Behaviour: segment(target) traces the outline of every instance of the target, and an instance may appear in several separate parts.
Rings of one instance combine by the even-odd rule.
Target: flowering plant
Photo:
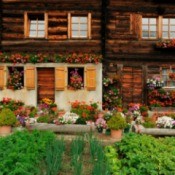
[[[156,78],[148,79],[147,80],[147,88],[150,90],[152,90],[156,88],[160,88],[164,86],[164,82],[159,78],[161,77],[154,77]]]
[[[100,128],[104,128],[104,130],[107,126],[106,120],[100,117],[100,118],[97,119],[95,123],[95,124],[98,130],[99,127]]]
[[[23,71],[20,71],[16,68],[12,68],[12,70],[11,70],[7,80],[7,88],[10,89],[15,90],[19,90],[23,88],[23,81],[22,83],[23,79]]]
[[[174,120],[170,117],[166,116],[162,116],[161,118],[160,116],[156,122],[157,127],[162,128],[175,128],[175,120]]]
[[[150,106],[151,107],[164,107],[175,106],[175,91],[166,91],[165,89],[159,88],[161,89],[155,89],[151,91],[148,92],[148,103]]]
[[[93,63],[98,64],[102,59],[102,55],[92,54],[87,54],[89,53],[84,54],[76,53],[61,55],[63,54],[56,54],[50,55],[49,53],[47,54],[40,54],[42,53],[32,54],[21,53],[9,54],[0,52],[0,62],[7,63],[31,63],[36,64],[34,63],[51,62],[58,62],[75,63],[79,63],[83,64],[88,63]]]
[[[156,43],[156,47],[159,48],[175,48],[175,39],[170,39],[172,40],[163,40]]]
[[[103,84],[104,86],[108,86],[108,85],[113,83],[113,79],[111,78],[110,78],[106,77],[108,78],[103,78]]]
[[[71,102],[71,112],[75,113],[80,116],[80,118],[84,119],[85,121],[90,120],[95,120],[95,115],[98,107],[98,103],[96,102],[92,103],[91,101],[90,104],[86,104],[88,103],[81,101],[83,102],[77,101],[73,101],[75,102]]]
[[[13,111],[14,111],[21,107],[22,106],[24,106],[24,102],[23,102],[19,100],[14,100],[10,98],[3,98],[0,102],[0,106],[3,108],[8,108],[12,110]]]
[[[98,64],[100,61],[101,63],[102,57],[101,55],[89,54],[80,54],[82,53],[78,54],[74,53],[73,54],[69,54],[66,59],[66,62],[71,63],[83,63],[81,64],[86,63],[93,63]]]
[[[70,72],[71,76],[70,79],[70,83],[68,88],[72,90],[77,90],[82,88],[83,86],[83,79],[81,75],[79,75],[78,70],[76,67],[75,70]]]
[[[58,104],[54,103],[54,101],[48,98],[43,98],[40,103],[38,107],[39,107],[39,113],[40,113],[44,114],[42,113],[46,114],[54,112],[52,109],[52,107],[57,107],[57,105]]]
[[[63,116],[59,118],[59,122],[63,124],[75,124],[77,120],[79,117],[77,114],[69,112],[66,112]]]
[[[173,80],[175,80],[175,72],[170,72],[169,74],[169,78]]]

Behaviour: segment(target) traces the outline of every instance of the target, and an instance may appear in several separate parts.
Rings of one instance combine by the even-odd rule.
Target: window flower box
[[[168,40],[162,40],[156,43],[156,44],[155,48],[162,51],[175,51],[175,39],[172,39]]]
[[[174,72],[170,72],[172,73],[169,73],[169,78],[173,80],[175,80],[175,73]]]

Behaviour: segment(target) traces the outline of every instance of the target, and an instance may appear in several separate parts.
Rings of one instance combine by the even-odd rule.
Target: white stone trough
[[[32,130],[44,130],[42,131],[47,130],[52,131],[56,133],[72,133],[70,134],[77,133],[85,133],[95,131],[95,126],[93,125],[86,125],[72,124],[68,124],[58,125],[54,124],[40,123],[34,123],[36,124],[32,124],[29,129]]]
[[[141,132],[139,133],[146,134],[157,136],[175,136],[175,129],[171,129],[157,128],[143,128],[139,131]]]

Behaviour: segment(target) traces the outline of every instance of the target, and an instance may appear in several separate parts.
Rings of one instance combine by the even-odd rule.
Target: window
[[[27,11],[24,15],[25,24],[24,25],[24,31],[25,37],[32,38],[47,38],[47,14],[45,13],[39,14],[27,13]]]
[[[142,38],[145,39],[156,39],[157,37],[157,19],[155,18],[142,18]]]
[[[24,68],[22,67],[8,67],[8,72],[7,87],[8,89],[17,90],[23,89],[24,85]]]
[[[174,19],[172,18],[163,18],[162,21],[162,38],[166,39],[170,39],[175,38],[175,17]]]
[[[171,68],[173,67],[168,68],[170,67],[163,67],[162,70],[162,79],[164,82],[164,86],[167,87],[174,87],[175,85],[175,79],[171,77],[171,75],[173,72],[175,76],[175,67]]]
[[[69,20],[69,24],[68,28],[69,28],[68,34],[68,38],[82,39],[86,38],[90,39],[91,37],[91,16],[90,12],[88,15],[73,15],[69,13],[68,16]]]
[[[81,89],[84,87],[84,68],[78,67],[79,68],[74,67],[70,67],[69,69],[68,67],[68,89],[72,90],[76,90]]]

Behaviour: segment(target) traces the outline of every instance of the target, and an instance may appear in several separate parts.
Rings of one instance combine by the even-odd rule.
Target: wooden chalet
[[[169,78],[169,72],[175,72],[175,55],[172,50],[167,52],[168,49],[156,48],[156,43],[162,40],[170,40],[175,38],[175,2],[171,0],[95,0],[85,1],[81,0],[2,0],[0,6],[0,51],[8,53],[48,53],[51,55],[55,53],[63,54],[78,52],[89,54],[103,54],[103,62],[104,74],[117,79],[122,96],[124,106],[131,102],[146,103],[147,95],[146,83],[147,79],[155,76],[159,76],[164,80],[166,89],[172,89],[175,84],[174,80]],[[102,93],[102,65],[86,64],[85,65],[79,64],[74,65],[70,64],[48,63],[39,63],[35,64],[19,64],[19,66],[24,67],[25,76],[24,77],[24,87],[23,98],[30,99],[25,101],[30,104],[33,99],[35,105],[44,97],[54,99],[57,103],[61,98],[61,101],[67,100],[80,99],[102,101],[101,95]],[[67,72],[78,67],[84,79],[84,91],[75,91],[69,96],[70,92],[66,88],[68,84],[67,76]],[[8,68],[13,65],[5,63],[0,63],[0,77],[1,97],[10,95],[11,97],[20,96],[21,92],[13,93],[6,89],[6,81],[8,74]],[[60,91],[66,91],[66,94],[60,93]]]

